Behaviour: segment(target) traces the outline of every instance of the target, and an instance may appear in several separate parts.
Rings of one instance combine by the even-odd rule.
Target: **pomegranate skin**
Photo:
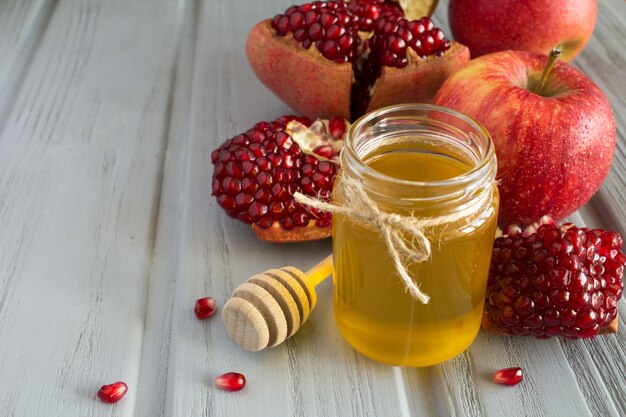
[[[557,220],[563,219],[586,203],[599,188],[609,170],[614,153],[616,132],[614,117],[609,101],[602,91],[580,71],[564,62],[556,62],[541,96],[528,90],[531,81],[538,78],[547,61],[547,57],[536,53],[516,51],[504,51],[477,58],[447,79],[435,97],[435,104],[452,108],[471,116],[484,125],[494,140],[498,162],[498,178],[501,197],[499,220],[500,225],[511,223],[528,224],[546,214]]]
[[[595,25],[597,14],[597,0],[451,0],[448,11],[449,20],[454,38],[469,47],[473,58],[497,51],[508,50],[523,50],[547,54],[551,48],[559,44],[563,46],[564,52],[563,59],[568,62],[574,59],[582,50],[591,36]]]
[[[339,116],[350,120],[350,97],[353,78],[352,64],[329,61],[314,47],[306,49],[291,39],[291,35],[278,38],[271,26],[271,18],[254,25],[246,41],[246,55],[253,70],[262,83],[294,110],[309,117],[327,119],[333,116]]]
[[[419,102],[427,102],[431,101],[440,87],[447,78],[467,63],[470,59],[470,53],[467,47],[457,42],[451,42],[450,49],[445,52],[445,58],[431,57],[425,60],[416,58],[410,53],[411,64],[405,68],[383,67],[380,78],[376,81],[376,87],[369,103],[367,111],[371,111],[388,105]]]

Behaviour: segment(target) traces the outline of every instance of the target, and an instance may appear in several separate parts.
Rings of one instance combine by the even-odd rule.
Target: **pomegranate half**
[[[387,105],[411,102],[430,101],[443,81],[469,60],[469,50],[463,45],[448,40],[427,16],[417,20],[409,20],[404,17],[404,11],[394,2],[386,1],[318,1],[288,8],[285,12],[255,25],[249,35],[246,45],[246,54],[254,72],[264,84],[287,104],[300,113],[319,118],[337,116],[353,120],[366,112]]]

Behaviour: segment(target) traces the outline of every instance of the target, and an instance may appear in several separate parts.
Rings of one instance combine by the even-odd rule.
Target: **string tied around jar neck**
[[[431,227],[455,222],[468,217],[476,212],[476,208],[472,207],[451,214],[434,217],[422,217],[406,216],[382,211],[367,193],[361,181],[340,172],[341,177],[334,191],[342,196],[342,205],[331,203],[315,197],[307,196],[299,192],[294,193],[294,199],[300,204],[332,213],[341,214],[353,220],[360,221],[373,227],[378,231],[386,245],[397,274],[409,294],[423,304],[429,304],[430,297],[421,290],[419,284],[410,275],[408,271],[408,264],[423,262],[430,259],[432,253],[430,241],[425,235],[425,230]],[[482,208],[483,204],[478,205]]]

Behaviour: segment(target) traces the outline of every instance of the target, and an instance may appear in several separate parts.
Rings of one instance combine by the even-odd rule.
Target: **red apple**
[[[523,50],[546,54],[556,45],[560,45],[564,52],[562,59],[569,62],[582,50],[593,32],[597,13],[597,0],[451,0],[449,7],[449,19],[454,39],[469,47],[473,57],[504,50]]]
[[[539,81],[548,61],[546,56],[530,52],[516,51],[504,51],[477,58],[446,80],[435,97],[435,104],[452,108],[469,115],[484,125],[493,138],[498,160],[498,176],[501,198],[499,224],[515,222],[527,224],[547,214],[559,221],[586,203],[598,189],[608,172],[613,157],[616,137],[614,116],[608,100],[604,93],[582,73],[567,63],[558,61],[546,72],[545,85],[540,90]]]

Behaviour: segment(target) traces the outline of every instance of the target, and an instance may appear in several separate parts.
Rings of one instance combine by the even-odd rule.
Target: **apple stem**
[[[560,47],[554,47],[550,52],[547,62],[542,72],[538,83],[536,84],[533,92],[539,95],[541,95],[546,83],[554,64],[558,58],[562,55],[563,51]]]

